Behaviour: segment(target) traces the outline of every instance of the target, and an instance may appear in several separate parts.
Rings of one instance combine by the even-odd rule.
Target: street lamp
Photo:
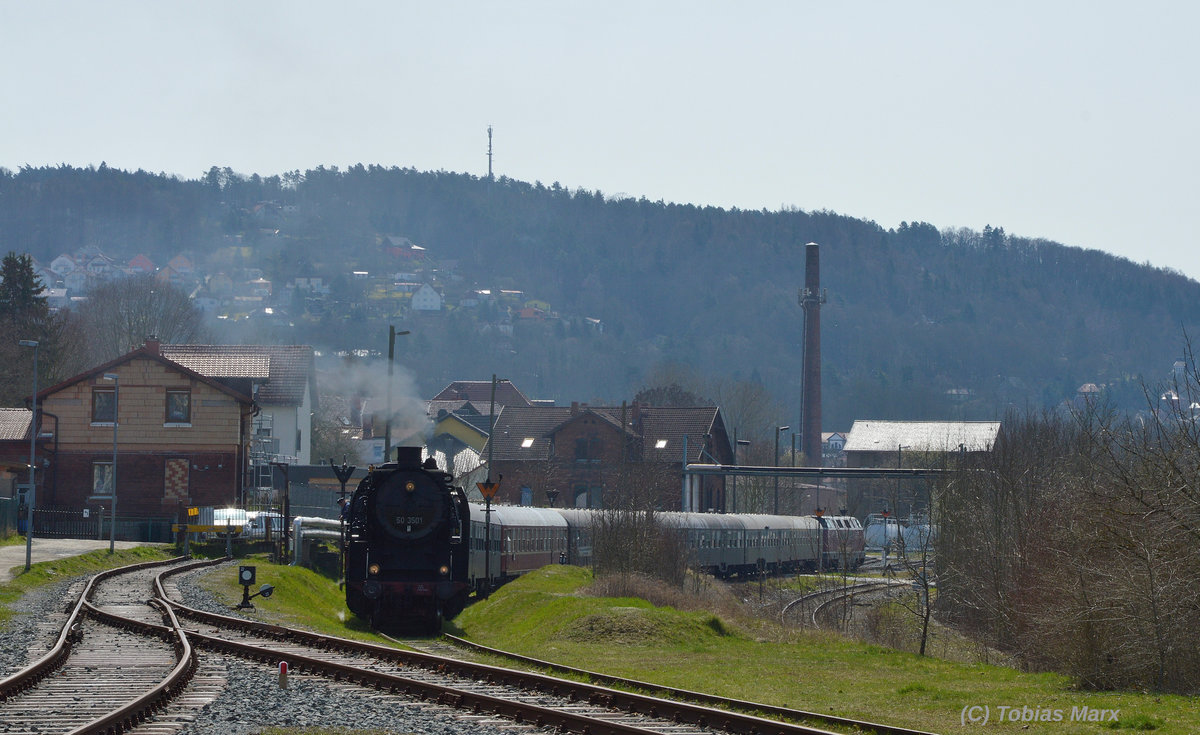
[[[738,466],[739,462],[738,455],[738,449],[744,446],[748,447],[751,443],[749,440],[737,439],[735,430],[734,439],[734,467]],[[738,475],[734,474],[732,478],[732,512],[737,514],[737,483]]]
[[[116,488],[117,466],[118,421],[119,399],[119,375],[115,373],[103,373],[103,379],[114,381],[113,426],[112,462],[110,472],[110,477],[112,493],[111,504],[110,541],[109,554],[113,554],[115,546],[115,534],[117,503],[117,492]]]
[[[26,492],[26,554],[25,571],[29,571],[31,566],[31,557],[33,530],[33,514],[35,498],[35,445],[37,434],[38,352],[39,342],[34,340],[19,340],[20,347],[33,347],[33,386],[30,433],[29,486]]]
[[[779,465],[779,438],[781,432],[790,430],[790,426],[786,425],[782,426],[777,426],[775,432],[774,464],[777,469]],[[778,474],[776,473],[774,480],[774,514],[779,515],[779,489]]]

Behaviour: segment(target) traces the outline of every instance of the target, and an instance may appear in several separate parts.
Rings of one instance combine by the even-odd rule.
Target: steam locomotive
[[[452,618],[463,609],[472,591],[492,588],[523,574],[553,563],[591,565],[594,510],[493,505],[488,513],[482,505],[469,502],[463,489],[453,486],[451,476],[437,469],[434,460],[421,461],[420,448],[399,448],[397,461],[374,468],[358,485],[347,512],[346,597],[349,610],[375,627],[411,631],[438,629],[443,618]],[[689,561],[700,570],[722,577],[810,570],[820,567],[857,567],[863,560],[863,527],[851,516],[790,516],[664,512],[656,515],[665,528],[674,531],[688,550]]]

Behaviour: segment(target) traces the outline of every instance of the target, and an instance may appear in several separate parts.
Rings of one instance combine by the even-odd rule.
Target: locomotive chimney
[[[403,467],[421,466],[421,447],[399,446],[401,447],[395,447],[396,451],[396,463]]]
[[[808,466],[822,467],[821,438],[821,367],[820,344],[820,309],[825,300],[820,290],[819,263],[819,244],[810,242],[806,246],[806,262],[805,285],[798,299],[804,311],[802,377],[801,428],[801,448]]]

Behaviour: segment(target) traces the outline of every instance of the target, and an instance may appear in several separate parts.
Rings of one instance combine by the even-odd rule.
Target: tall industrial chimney
[[[820,288],[819,259],[819,244],[810,242],[806,246],[806,263],[805,286],[799,295],[799,302],[804,311],[801,417],[801,449],[809,466],[822,467],[821,400],[820,308],[826,299]]]

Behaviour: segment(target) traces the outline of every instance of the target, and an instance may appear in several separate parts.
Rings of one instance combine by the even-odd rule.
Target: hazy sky
[[[1197,229],[1189,225],[1200,197],[1198,3],[1181,2],[617,2],[160,2],[69,2],[0,0],[1,166],[101,163],[197,178],[213,165],[264,175],[324,165],[379,164],[486,174],[487,125],[493,125],[496,174],[632,196],[729,207],[827,209],[892,226],[921,219],[941,228],[999,226],[1014,234],[1104,250],[1200,277]]]

